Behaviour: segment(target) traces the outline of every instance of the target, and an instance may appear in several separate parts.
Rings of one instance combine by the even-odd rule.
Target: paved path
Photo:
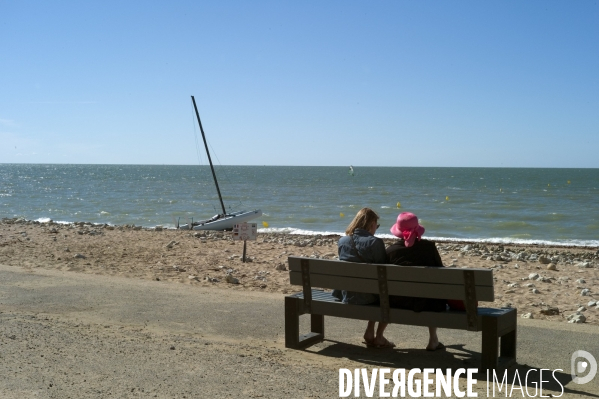
[[[438,335],[449,349],[445,352],[425,352],[426,330],[422,328],[392,325],[388,329],[388,338],[398,344],[397,350],[376,350],[363,348],[359,341],[365,322],[331,318],[326,319],[327,340],[303,352],[284,349],[283,295],[205,288],[179,284],[40,269],[25,269],[0,265],[0,398],[24,398],[183,397],[192,398],[215,397],[294,397],[339,397],[339,368],[383,367],[394,368],[450,368],[477,367],[481,334],[441,329]],[[519,319],[518,344],[518,374],[532,397],[539,374],[530,371],[528,386],[524,378],[530,369],[563,369],[555,374],[565,390],[564,397],[599,397],[599,376],[586,385],[573,384],[570,375],[570,356],[576,350],[586,350],[599,359],[599,332],[597,327]],[[561,388],[547,372],[544,394],[560,394]],[[486,383],[480,376],[477,391],[480,397],[486,397]],[[513,391],[513,397],[519,397],[521,390]],[[509,375],[510,383],[515,374],[513,369]]]

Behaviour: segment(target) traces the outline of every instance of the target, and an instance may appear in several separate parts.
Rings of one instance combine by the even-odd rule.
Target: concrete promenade
[[[450,368],[454,370],[478,366],[481,334],[441,329],[438,336],[448,349],[442,352],[425,352],[427,332],[424,328],[389,325],[387,337],[398,345],[394,350],[368,349],[360,343],[365,322],[331,318],[325,319],[327,341],[303,351],[284,349],[283,295],[225,289],[213,289],[174,283],[40,269],[28,269],[0,265],[0,398],[56,398],[155,397],[164,398],[253,397],[276,398],[339,397],[339,368]],[[599,328],[592,326],[519,319],[518,340],[518,367],[508,372],[509,383],[513,382],[516,371],[521,378],[522,389],[512,390],[512,397],[539,397],[537,369],[563,370],[554,373],[559,385],[548,371],[544,374],[543,395],[559,396],[563,387],[565,398],[576,397],[599,398],[599,375],[587,384],[579,385],[571,382],[570,367],[571,354],[577,350],[586,350],[599,359]],[[486,397],[487,380],[481,374],[475,389],[479,397]],[[506,397],[505,386],[503,393],[496,392],[496,397]],[[530,381],[524,381],[528,371]]]

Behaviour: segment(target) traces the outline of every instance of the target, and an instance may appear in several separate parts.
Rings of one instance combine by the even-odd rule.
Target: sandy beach
[[[233,241],[229,232],[202,232],[133,226],[110,226],[79,222],[74,224],[43,223],[5,218],[0,224],[0,264],[15,266],[50,269],[178,283],[191,286],[214,287],[235,290],[258,291],[285,294],[299,291],[298,287],[290,286],[287,268],[287,257],[292,255],[333,259],[337,254],[337,242],[340,236],[306,236],[275,234],[259,234],[257,241],[247,241],[246,263],[242,262],[243,242]],[[495,302],[480,305],[495,307],[511,306],[517,308],[520,316],[557,322],[574,322],[599,325],[599,306],[594,303],[599,297],[595,287],[599,279],[599,252],[597,248],[528,246],[516,246],[446,242],[436,242],[444,264],[450,267],[467,267],[493,269],[496,281]],[[394,240],[385,240],[388,246]]]

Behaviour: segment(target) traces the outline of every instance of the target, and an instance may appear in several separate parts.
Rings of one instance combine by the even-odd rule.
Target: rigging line
[[[209,146],[211,150],[211,154],[213,154],[219,166],[220,166],[219,175],[223,176],[224,174],[224,180],[231,186],[233,186],[233,184],[227,173],[214,149],[208,140],[207,141]],[[243,207],[246,206],[240,201],[239,200],[239,204]],[[232,206],[228,205],[230,209],[233,209]],[[223,180],[222,177],[221,180]]]
[[[220,161],[217,154],[212,146],[208,140],[208,145],[210,146],[211,152],[215,157],[218,164],[221,168],[221,172],[218,173],[224,175],[225,179],[231,186],[232,184],[232,183],[225,169]]]

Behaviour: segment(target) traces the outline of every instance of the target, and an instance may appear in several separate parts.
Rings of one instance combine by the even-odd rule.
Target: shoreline
[[[287,264],[287,256],[303,256],[330,259],[336,258],[339,235],[304,235],[277,233],[259,233],[257,241],[247,241],[247,262],[242,262],[243,243],[232,239],[229,232],[197,231],[142,227],[133,225],[117,226],[79,222],[68,224],[49,222],[26,221],[22,219],[1,219],[0,224],[0,263],[10,266],[20,266],[32,270],[38,268],[179,283],[196,286],[287,294],[300,291],[300,287],[290,285]],[[495,281],[495,302],[480,305],[491,307],[514,307],[518,309],[518,316],[560,322],[582,322],[599,326],[599,289],[596,294],[593,289],[599,282],[599,252],[597,247],[573,247],[514,244],[497,244],[463,241],[446,241],[435,240],[445,267],[493,269]],[[385,245],[389,245],[396,240],[384,238]]]
[[[461,238],[439,237],[428,237],[429,240],[441,243],[502,245],[517,246],[536,246],[558,248],[568,248],[599,249],[599,240],[593,245],[573,243],[563,243],[558,241],[554,241],[514,239],[511,242],[509,238]],[[127,228],[133,228],[147,230],[154,230],[157,228],[164,230],[177,230],[184,231],[172,226],[159,225],[153,226],[141,226],[133,224],[126,224],[120,225],[98,222],[84,222],[78,221],[74,222],[60,221],[55,221],[49,218],[40,218],[33,220],[26,219],[21,217],[15,217],[11,218],[3,218],[2,221],[25,223],[44,224],[71,225],[90,225],[102,227]],[[274,234],[313,237],[311,236],[334,237],[341,237],[343,233],[330,232],[326,231],[320,232],[287,227],[281,228],[269,228],[258,228],[258,234]],[[376,234],[376,236],[385,240],[394,240],[395,238],[390,234]],[[573,240],[572,241],[586,242],[590,240]]]

